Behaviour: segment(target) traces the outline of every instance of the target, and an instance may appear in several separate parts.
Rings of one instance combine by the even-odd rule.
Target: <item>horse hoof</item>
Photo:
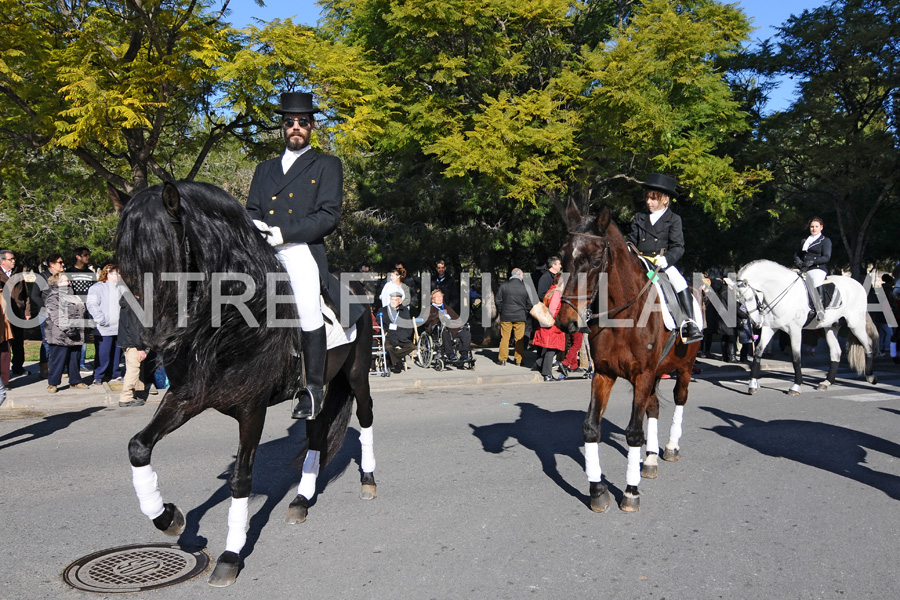
[[[823,381],[817,385],[817,391],[825,391],[829,389],[830,385],[830,383],[826,381]]]
[[[306,521],[308,514],[308,500],[303,496],[298,494],[290,504],[283,522],[289,524],[300,524]]]
[[[377,496],[377,489],[375,485],[363,484],[361,488],[360,495],[360,499],[365,500],[374,500]]]
[[[640,496],[631,494],[626,492],[621,501],[619,506],[622,511],[629,512],[638,512],[640,508]]]
[[[648,454],[643,463],[641,469],[641,474],[642,478],[653,479],[657,478],[658,472],[657,454],[653,453],[654,454]]]
[[[680,448],[669,449],[671,448],[666,448],[661,456],[664,461],[671,462],[677,462],[680,458]]]
[[[869,379],[867,376],[867,380],[873,385],[877,384],[878,383],[877,376],[873,375]]]
[[[606,485],[601,482],[591,482],[590,487],[590,491],[591,495],[590,500],[590,507],[592,511],[601,513],[607,510],[611,503],[611,498]]]
[[[236,580],[240,567],[240,558],[238,554],[226,550],[217,560],[216,565],[208,580],[209,585],[216,587],[225,587],[233,584]]]
[[[170,502],[164,505],[164,512],[153,521],[154,525],[164,533],[169,536],[179,536],[184,531],[186,522],[183,512]]]

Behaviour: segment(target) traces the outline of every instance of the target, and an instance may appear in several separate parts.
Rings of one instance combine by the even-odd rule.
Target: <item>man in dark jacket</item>
[[[561,259],[557,256],[551,256],[547,261],[547,269],[541,276],[537,285],[537,292],[538,296],[537,301],[542,301],[544,297],[553,284],[556,274],[560,272],[562,268]]]
[[[336,279],[329,273],[324,238],[338,227],[341,213],[343,182],[343,171],[340,159],[315,152],[310,146],[310,138],[316,123],[314,115],[320,110],[313,104],[312,93],[281,93],[281,108],[274,111],[280,114],[286,149],[281,156],[265,161],[256,168],[249,191],[247,209],[257,227],[276,250],[290,277],[301,328],[307,387],[305,394],[300,394],[292,416],[298,419],[313,419],[321,409],[324,393],[325,364],[327,351],[325,325],[321,310],[320,293],[324,293],[330,300],[336,313],[340,315],[341,289]],[[348,326],[362,315],[363,305],[351,304],[349,313],[341,316]]]
[[[522,364],[526,341],[525,334],[525,327],[530,309],[538,300],[530,297],[523,280],[523,270],[514,267],[509,281],[501,285],[495,300],[500,317],[500,326],[501,336],[498,360],[499,365],[505,365],[508,359],[510,334],[512,333],[515,341],[514,352],[515,361],[518,366]]]

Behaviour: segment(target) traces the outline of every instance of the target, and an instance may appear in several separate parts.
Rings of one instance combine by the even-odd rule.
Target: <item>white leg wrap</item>
[[[641,447],[629,447],[628,456],[628,463],[626,473],[626,484],[632,486],[638,486],[641,480],[640,465],[641,451]]]
[[[657,454],[659,453],[658,437],[658,418],[648,418],[647,426],[646,445],[646,452]]]
[[[232,498],[231,504],[228,515],[228,529],[225,550],[240,554],[240,552],[246,542],[249,516],[249,498]]]
[[[670,438],[666,448],[675,449],[679,448],[679,442],[682,435],[682,427],[684,406],[676,406],[674,412],[672,423],[670,430]]]
[[[598,482],[602,481],[602,472],[599,459],[599,443],[585,443],[584,447],[585,461],[585,471],[588,478],[589,482]]]
[[[316,480],[319,472],[320,462],[320,451],[309,450],[303,465],[301,479],[298,489],[298,494],[304,496],[307,500],[311,500],[315,494],[316,488]]]
[[[360,464],[361,468],[364,473],[373,473],[376,466],[376,462],[374,452],[374,440],[372,427],[361,428],[360,434],[361,454],[361,460]]]
[[[143,467],[132,467],[133,479],[133,485],[140,503],[141,512],[152,520],[159,516],[163,513],[164,509],[162,497],[157,484],[157,475],[153,470],[151,464]]]

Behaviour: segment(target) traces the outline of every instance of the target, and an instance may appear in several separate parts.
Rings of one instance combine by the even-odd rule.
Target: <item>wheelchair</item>
[[[386,334],[380,314],[377,315],[373,314],[372,362],[370,374],[377,375],[384,377],[389,377],[391,373],[388,367],[386,348]]]
[[[420,333],[417,344],[415,364],[423,368],[433,368],[439,372],[452,366],[462,370],[475,370],[475,359],[470,347],[468,358],[452,362],[448,359],[452,358],[446,356],[443,350],[442,336],[446,326],[441,322],[428,331]],[[453,341],[454,353],[458,356],[462,355],[459,348],[460,340],[454,336]],[[469,325],[465,324],[463,328],[469,331]]]

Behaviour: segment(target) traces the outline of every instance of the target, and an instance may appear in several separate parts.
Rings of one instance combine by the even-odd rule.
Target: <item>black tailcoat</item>
[[[321,289],[335,310],[340,310],[340,289],[337,279],[329,273],[324,238],[338,227],[341,214],[343,183],[343,170],[341,161],[336,157],[320,154],[310,148],[296,159],[286,174],[282,171],[282,156],[262,162],[257,166],[251,182],[247,204],[247,209],[253,219],[262,221],[271,227],[279,227],[285,243],[306,243],[319,269]],[[362,313],[362,306],[351,304],[348,324],[355,322]]]
[[[650,224],[650,213],[639,213],[634,216],[631,233],[625,238],[636,246],[641,254],[652,256],[659,255],[663,249],[667,264],[672,266],[684,255],[684,241],[681,218],[669,208],[654,225]]]

